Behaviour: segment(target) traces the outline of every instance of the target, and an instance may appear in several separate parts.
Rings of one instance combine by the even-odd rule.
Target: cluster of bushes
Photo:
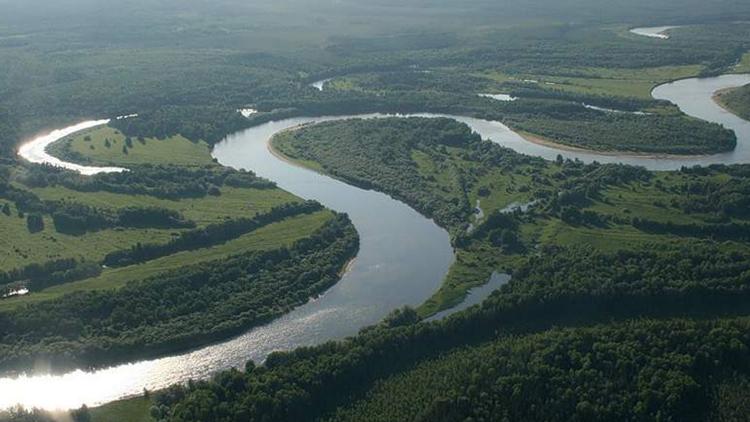
[[[162,107],[149,111],[140,112],[138,117],[111,121],[110,125],[118,129],[127,136],[134,137],[155,137],[161,139],[179,135],[194,141],[202,140],[211,145],[221,141],[226,135],[248,127],[250,122],[237,112],[235,108],[219,106],[179,106],[171,105]]]
[[[488,167],[495,166],[510,168],[526,163],[542,161],[527,157],[484,141],[467,126],[452,119],[415,117],[406,119],[394,118],[329,122],[281,134],[274,139],[274,146],[290,157],[318,162],[329,173],[361,187],[380,190],[406,202],[422,213],[433,218],[442,226],[455,232],[464,227],[467,219],[474,210],[467,197],[473,177],[465,168],[445,164],[450,181],[445,191],[433,181],[421,174],[413,156],[415,150],[429,155],[435,162],[447,161],[448,148],[461,148],[467,159],[478,161]]]
[[[508,213],[497,210],[491,213],[472,231],[457,235],[453,243],[459,247],[467,247],[472,241],[485,239],[489,240],[490,244],[508,254],[523,252],[525,248],[519,232],[519,217],[512,213]]]
[[[724,180],[707,177],[698,178],[681,183],[674,187],[674,193],[679,195],[676,205],[687,213],[709,213],[727,217],[750,218],[750,177],[746,175],[738,175],[734,172],[722,172],[729,177]]]
[[[4,198],[12,202],[16,205],[16,209],[20,212],[47,212],[47,206],[37,195],[30,191],[25,189],[20,189],[1,179],[0,180],[0,197]],[[9,214],[4,211],[7,216]]]
[[[43,231],[45,226],[43,218],[41,214],[37,213],[31,213],[26,218],[27,228],[29,232],[33,234]]]
[[[154,228],[167,229],[171,228],[182,229],[195,227],[195,223],[184,218],[178,211],[159,207],[127,207],[118,209],[113,212],[78,203],[64,202],[50,202],[48,207],[50,210],[55,228],[58,232],[75,235],[114,227],[137,228]]]
[[[741,222],[731,222],[715,224],[705,223],[698,224],[694,223],[688,223],[682,224],[678,223],[657,221],[645,218],[636,218],[631,219],[633,227],[646,232],[652,233],[703,238],[710,238],[720,241],[729,240],[740,241],[744,242],[750,240],[750,224]]]
[[[5,285],[21,285],[27,288],[31,291],[41,290],[52,285],[61,284],[78,279],[92,277],[98,275],[101,271],[101,267],[94,263],[81,261],[71,258],[49,261],[41,264],[35,263],[30,264],[24,267],[8,271],[0,271],[0,286]]]

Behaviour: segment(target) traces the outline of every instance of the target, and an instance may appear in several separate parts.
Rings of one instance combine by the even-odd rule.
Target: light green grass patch
[[[567,247],[590,246],[601,251],[614,251],[626,249],[637,249],[649,242],[662,242],[667,238],[663,236],[644,233],[628,225],[614,225],[606,228],[582,226],[573,226],[557,219],[545,220],[539,229],[539,242],[543,245],[555,245]]]
[[[647,99],[651,99],[651,90],[658,85],[673,80],[698,75],[703,66],[689,66],[665,67],[642,69],[608,69],[594,68],[574,69],[584,76],[578,77],[542,76],[544,81],[554,83],[553,88],[577,93],[599,95],[614,95]]]
[[[128,206],[138,206],[145,207],[152,206],[176,210],[182,213],[188,219],[195,221],[199,226],[223,221],[228,218],[251,217],[269,210],[275,206],[286,203],[299,201],[295,196],[279,189],[262,189],[222,187],[220,196],[207,196],[199,198],[183,198],[178,200],[164,199],[146,195],[133,195],[105,192],[79,192],[61,186],[32,189],[43,200],[69,200],[100,208],[120,208]]]
[[[90,413],[92,422],[149,422],[153,421],[150,415],[150,410],[154,403],[151,398],[143,397],[137,397],[113,402],[94,408],[90,408]]]
[[[210,155],[210,148],[205,142],[188,140],[180,135],[160,140],[155,138],[144,138],[142,142],[135,138],[131,138],[131,148],[127,148],[127,154],[123,152],[126,137],[115,129],[108,126],[103,126],[76,134],[68,145],[71,150],[90,159],[92,164],[103,165],[127,166],[147,163],[154,164],[164,164],[188,166],[200,166],[215,165]],[[110,146],[105,146],[108,139]]]
[[[0,264],[0,270],[9,270],[30,264],[65,258],[73,258],[90,261],[99,261],[107,254],[116,250],[126,249],[137,243],[165,243],[182,230],[134,229],[108,229],[76,236],[58,233],[55,229],[51,217],[45,216],[45,228],[41,233],[30,234],[26,226],[26,220],[18,217],[15,207],[11,205],[11,216],[0,214]],[[295,196],[279,189],[258,189],[223,187],[220,196],[172,200],[143,195],[130,195],[105,192],[80,192],[58,186],[32,189],[42,200],[67,200],[105,209],[116,209],[128,206],[155,206],[179,211],[188,219],[194,221],[200,226],[222,222],[227,219],[244,217],[249,218],[282,204],[299,201]]]
[[[139,281],[156,275],[188,266],[225,258],[225,257],[252,251],[269,250],[291,245],[294,241],[308,237],[332,217],[331,211],[320,211],[309,215],[303,215],[272,224],[219,245],[192,251],[184,251],[140,264],[117,268],[107,268],[97,277],[87,279],[51,287],[42,291],[21,297],[0,301],[0,311],[9,310],[25,305],[51,300],[72,292],[103,290],[119,288],[132,281]]]
[[[436,163],[429,154],[418,150],[412,150],[411,158],[416,164],[420,175],[426,180],[440,186],[445,186],[450,184],[450,175],[448,171],[445,171],[447,166]]]
[[[495,70],[486,70],[488,71],[470,73],[471,76],[486,78],[498,83],[518,81],[518,78],[502,72]]]
[[[589,208],[603,214],[611,215],[626,219],[635,216],[656,221],[682,223],[686,224],[703,222],[696,216],[684,213],[680,210],[672,207],[669,195],[654,188],[634,185],[611,187],[604,193],[607,202],[597,202]]]
[[[648,81],[655,83],[659,83],[681,78],[698,75],[703,68],[703,65],[685,65],[681,66],[668,66],[645,68],[632,69],[628,68],[613,68],[585,67],[573,68],[565,71],[569,73],[575,73],[583,77],[623,80]]]
[[[498,83],[511,82],[518,82],[522,80],[530,80],[537,81],[543,87],[582,94],[605,95],[613,95],[638,98],[651,99],[651,90],[657,85],[674,80],[698,75],[703,68],[703,65],[686,65],[682,66],[668,66],[638,69],[616,68],[581,67],[555,70],[548,74],[529,74],[512,76],[495,71],[490,71],[472,74],[476,76],[486,78]]]
[[[522,204],[530,202],[530,193],[522,191],[525,186],[530,185],[531,181],[531,177],[522,172],[508,173],[497,170],[480,178],[479,182],[474,190],[468,196],[474,205],[479,199],[481,208],[486,216],[494,211],[504,209],[514,203]],[[490,194],[486,196],[480,196],[478,191],[480,187],[489,187]]]
[[[352,77],[340,77],[332,80],[327,83],[326,89],[343,90],[348,91],[352,91],[356,90],[361,91],[362,89],[358,84],[356,78]]]
[[[30,234],[26,225],[26,219],[18,218],[14,212],[10,217],[0,213],[0,270],[9,270],[34,263],[38,263],[65,258],[75,258],[80,260],[95,261],[101,260],[106,254],[116,250],[127,248],[139,242],[148,243],[169,241],[172,237],[173,230],[141,229],[130,229],[104,230],[79,236],[75,236],[58,233],[54,228],[51,218],[47,216],[44,218],[45,226],[44,230],[38,233]]]

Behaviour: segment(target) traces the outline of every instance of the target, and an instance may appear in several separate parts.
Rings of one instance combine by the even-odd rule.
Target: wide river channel
[[[282,161],[269,152],[267,142],[274,133],[300,124],[353,117],[373,118],[384,115],[296,118],[267,123],[231,135],[215,147],[213,154],[222,165],[251,170],[275,182],[282,188],[304,198],[317,200],[329,208],[349,214],[361,237],[361,249],[357,258],[342,280],[320,297],[267,325],[253,329],[238,337],[179,355],[129,363],[91,371],[80,370],[58,375],[31,373],[18,376],[0,378],[0,409],[18,404],[49,409],[75,408],[85,404],[92,406],[141,393],[144,388],[154,390],[192,379],[205,379],[215,372],[233,367],[241,368],[248,359],[262,361],[270,352],[315,344],[356,334],[360,328],[375,323],[392,310],[403,305],[419,305],[437,289],[454,258],[448,234],[433,222],[402,203],[378,192],[364,190]],[[717,78],[683,80],[659,86],[653,92],[654,97],[674,102],[687,114],[706,120],[720,123],[736,132],[738,139],[737,149],[729,153],[698,157],[664,157],[601,154],[562,149],[530,143],[500,123],[458,116],[447,116],[467,124],[484,138],[526,154],[553,160],[558,154],[588,162],[617,162],[643,166],[655,170],[666,170],[695,165],[750,163],[750,123],[727,112],[713,102],[711,96],[718,90],[750,83],[750,75],[726,75]],[[86,169],[49,157],[43,149],[47,144],[71,133],[72,129],[66,128],[29,142],[18,151],[21,156],[35,162],[49,162],[89,174],[99,171],[116,171],[116,168]],[[100,121],[75,125],[78,130],[105,122]],[[433,113],[419,116],[439,117]]]

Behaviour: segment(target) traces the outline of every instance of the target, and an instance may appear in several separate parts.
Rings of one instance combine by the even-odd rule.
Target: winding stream
[[[74,408],[84,404],[92,406],[140,393],[146,388],[153,390],[191,379],[206,378],[217,371],[233,367],[242,367],[247,359],[262,360],[269,352],[314,344],[355,334],[362,327],[376,322],[397,306],[420,304],[436,290],[454,258],[446,232],[404,204],[378,192],[366,191],[280,160],[267,151],[267,140],[278,131],[309,122],[342,119],[348,116],[311,118],[296,118],[263,124],[232,135],[214,148],[214,156],[224,165],[252,170],[298,196],[318,200],[326,206],[349,214],[361,237],[361,249],[356,261],[340,282],[318,299],[300,307],[274,322],[227,341],[178,355],[120,365],[90,372],[77,371],[61,375],[28,375],[0,378],[0,409],[20,403],[26,407],[57,408]],[[737,133],[738,145],[734,152],[701,157],[658,157],[598,154],[584,151],[564,150],[529,142],[500,123],[459,116],[448,116],[469,125],[483,137],[522,153],[553,159],[559,154],[584,161],[617,162],[644,166],[656,170],[675,169],[684,165],[750,162],[750,124],[725,111],[710,99],[715,90],[750,83],[750,75],[729,75],[710,79],[689,79],[659,86],[653,92],[654,97],[673,101],[686,113],[703,119],[722,123]],[[63,162],[46,154],[43,148],[55,140],[87,127],[104,124],[100,121],[83,123],[34,140],[19,149],[19,154],[30,161],[51,163],[89,174],[104,171],[122,171],[117,168],[91,168]],[[373,114],[356,117],[377,118],[385,115]],[[495,284],[506,282],[496,275]],[[433,114],[419,114],[428,117],[442,116]]]

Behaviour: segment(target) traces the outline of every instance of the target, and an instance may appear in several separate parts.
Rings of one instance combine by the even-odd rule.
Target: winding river
[[[268,151],[267,141],[274,133],[300,124],[345,118],[350,116],[295,118],[263,124],[232,135],[216,146],[213,153],[220,163],[232,167],[249,169],[275,182],[282,188],[304,198],[316,199],[328,207],[349,214],[361,237],[361,249],[357,259],[341,281],[320,297],[269,324],[227,341],[178,355],[120,365],[89,372],[80,370],[61,375],[45,375],[43,371],[11,378],[0,378],[0,408],[21,404],[28,407],[53,408],[74,408],[84,404],[91,406],[138,394],[145,388],[152,390],[191,379],[206,378],[217,371],[233,367],[242,367],[247,359],[262,360],[270,352],[314,344],[355,334],[361,327],[375,323],[397,306],[420,304],[436,290],[454,258],[446,232],[404,204],[378,192],[366,191],[280,160]],[[654,97],[672,101],[688,114],[710,121],[720,122],[737,133],[738,145],[734,152],[701,157],[664,157],[598,154],[584,151],[559,149],[529,142],[500,123],[459,116],[447,116],[468,124],[483,137],[522,153],[553,159],[559,154],[584,161],[617,162],[644,166],[656,170],[676,169],[684,165],[750,162],[750,124],[725,111],[710,99],[716,90],[750,83],[750,75],[729,75],[710,79],[689,79],[659,86],[653,92]],[[122,171],[118,168],[89,168],[63,162],[45,153],[44,147],[55,140],[87,127],[97,126],[101,121],[83,123],[36,139],[20,148],[19,155],[31,161],[55,164],[88,174],[104,171]],[[373,114],[356,117],[377,118],[385,115]],[[498,285],[508,280],[495,276]],[[439,117],[434,114],[422,114],[418,116]]]

